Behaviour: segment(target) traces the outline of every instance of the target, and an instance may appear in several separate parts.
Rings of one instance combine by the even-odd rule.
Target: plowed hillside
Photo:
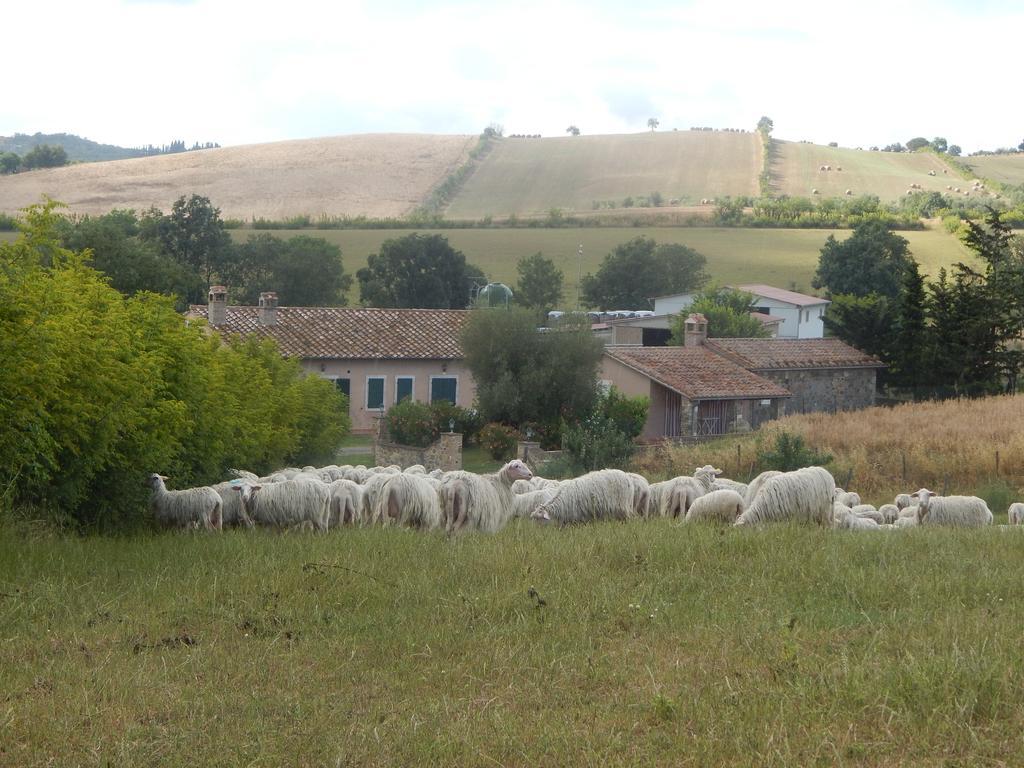
[[[434,187],[465,161],[477,138],[459,135],[367,134],[202,150],[173,155],[77,165],[0,177],[0,211],[12,213],[46,195],[67,203],[74,213],[105,213],[114,208],[146,209],[154,205],[166,211],[179,196],[197,193],[209,197],[226,218],[282,218],[299,215],[399,217],[416,208]]]
[[[505,138],[498,142],[448,207],[445,215],[458,219],[477,219],[487,216],[526,215],[546,212],[555,207],[568,211],[590,211],[596,201],[615,201],[620,204],[627,197],[647,196],[658,191],[666,202],[676,198],[683,205],[722,195],[757,195],[757,179],[761,166],[761,140],[756,133],[709,131],[666,131],[621,135],[586,136],[531,139]]]
[[[837,148],[798,142],[774,141],[775,153],[772,163],[771,172],[774,192],[785,195],[811,197],[814,189],[818,189],[817,197],[844,196],[848,189],[852,195],[874,194],[883,200],[895,200],[918,183],[924,191],[947,192],[947,185],[967,189],[962,178],[933,153],[897,153]],[[831,166],[831,170],[821,171],[821,165]]]

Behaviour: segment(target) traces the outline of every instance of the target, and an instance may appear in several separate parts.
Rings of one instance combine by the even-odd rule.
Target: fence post
[[[847,473],[846,481],[842,487],[846,490],[850,490],[853,472],[852,466]]]
[[[741,475],[741,470],[742,466],[741,461],[741,445],[737,444],[736,448],[737,458],[736,469],[736,473],[735,477],[739,478]]]
[[[997,477],[1000,473],[1000,456],[998,448],[995,452],[995,473]]]
[[[942,496],[948,495],[949,479],[948,473],[944,475],[943,481],[943,485]]]
[[[905,486],[907,479],[907,465],[906,456],[905,452],[901,451],[902,469],[902,480]]]

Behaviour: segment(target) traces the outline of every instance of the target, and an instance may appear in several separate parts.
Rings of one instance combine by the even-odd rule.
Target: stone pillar
[[[462,433],[445,432],[441,433],[434,445],[437,449],[436,462],[439,467],[445,471],[462,470]]]

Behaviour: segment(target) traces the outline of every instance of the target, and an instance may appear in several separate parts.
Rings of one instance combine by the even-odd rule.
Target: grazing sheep
[[[431,531],[442,526],[441,508],[438,492],[434,485],[422,475],[402,473],[388,475],[376,499],[373,517],[386,525],[392,524]]]
[[[223,526],[242,526],[248,528],[252,528],[254,524],[247,514],[240,494],[234,491],[234,486],[240,484],[240,480],[222,482],[212,486],[221,498],[222,506],[221,517]],[[256,481],[256,478],[240,478],[252,482]]]
[[[868,518],[856,515],[851,508],[839,502],[834,502],[833,507],[833,527],[837,529],[858,530],[876,529],[880,526],[875,520]]]
[[[336,480],[329,484],[330,499],[329,504],[329,527],[333,528],[342,525],[355,525],[361,523],[363,519],[362,498],[362,487],[356,482],[342,478]]]
[[[706,493],[705,487],[692,477],[688,476],[681,476],[662,482],[651,484],[647,516],[678,518],[684,517],[695,499]]]
[[[883,519],[883,524],[890,524],[895,522],[899,516],[899,510],[897,506],[893,504],[885,504],[878,508],[878,510]]]
[[[764,483],[769,479],[782,474],[780,471],[772,470],[768,470],[761,473],[757,476],[748,484],[746,492],[744,494],[744,507],[749,507],[756,497]]]
[[[714,484],[718,476],[722,474],[722,470],[714,468],[712,465],[706,465],[696,469],[693,476],[703,488],[705,493],[714,490]]]
[[[744,510],[744,499],[737,491],[726,489],[712,491],[697,498],[687,512],[684,519],[684,523],[699,522],[708,522],[734,524]]]
[[[250,471],[239,469],[229,469],[228,472],[234,477],[254,481],[258,480],[258,476]]]
[[[831,526],[833,514],[834,479],[828,471],[820,467],[809,467],[772,477],[764,483],[757,497],[736,521],[736,525],[745,525],[785,521],[812,522]]]
[[[634,486],[626,473],[615,469],[593,471],[577,478],[562,482],[550,501],[538,507],[532,515],[534,519],[559,522],[563,524],[578,523],[609,519],[623,520],[635,516]]]
[[[745,495],[748,488],[747,484],[736,481],[726,478],[718,478],[712,481],[711,490],[731,490],[736,492],[743,496]]]
[[[382,521],[375,517],[375,512],[378,508],[376,504],[377,498],[383,486],[391,476],[389,473],[376,473],[368,476],[366,480],[362,483],[362,519],[373,524],[381,523]]]
[[[910,494],[904,493],[897,495],[894,500],[895,506],[900,510],[905,509],[913,504],[913,502]]]
[[[902,528],[915,527],[919,524],[916,515],[914,516],[900,516],[894,523],[895,528]]]
[[[852,508],[861,504],[861,497],[855,492],[847,492],[838,486],[835,490],[834,500]]]
[[[360,484],[364,484],[371,474],[367,468],[358,466],[356,467],[345,467],[341,468],[341,475],[339,479],[347,479]]]
[[[500,530],[512,515],[513,503],[512,484],[518,479],[531,479],[532,473],[521,460],[512,460],[495,473],[480,475],[463,471],[449,472],[442,481],[440,490],[442,513],[446,531],[450,534],[468,530],[477,530],[490,533]]]
[[[408,474],[427,475],[426,470],[424,466],[420,464],[416,464],[406,467],[403,471],[404,473]]]
[[[860,504],[852,507],[851,511],[855,516],[872,520],[878,525],[888,522],[883,514],[872,505],[864,504]]]
[[[922,525],[939,525],[961,527],[980,527],[992,524],[993,516],[985,501],[976,496],[940,496],[923,487],[914,495],[918,500],[918,523]]]
[[[650,487],[647,479],[636,473],[626,473],[631,482],[633,487],[634,509],[635,516],[640,517],[646,517],[648,512],[650,493]]]
[[[310,525],[318,531],[328,531],[330,491],[329,487],[320,481],[303,479],[293,479],[265,485],[255,484],[244,480],[234,487],[241,494],[247,514],[257,524],[286,528]]]
[[[158,523],[169,527],[190,528],[201,526],[207,530],[222,530],[222,503],[220,495],[212,487],[201,487],[172,491],[167,490],[164,481],[169,478],[152,472],[145,483],[152,491],[148,507]]]
[[[555,494],[555,490],[551,488],[543,488],[514,495],[513,502],[513,516],[521,518],[529,518],[539,506],[551,500]]]
[[[1010,505],[1008,509],[1008,521],[1010,525],[1024,525],[1024,503],[1016,502]]]

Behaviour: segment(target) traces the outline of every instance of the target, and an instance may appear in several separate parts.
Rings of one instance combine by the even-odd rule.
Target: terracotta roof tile
[[[252,306],[228,306],[225,323],[215,328],[224,335],[256,335],[274,339],[285,356],[305,358],[382,359],[459,359],[463,357],[459,336],[469,312],[464,310],[396,309],[312,307],[278,307],[275,325],[265,326],[259,322],[259,308]],[[207,318],[208,305],[192,305],[189,316]]]
[[[880,367],[885,367],[877,358],[858,350],[836,338],[804,339],[730,339],[723,338],[707,340],[706,347],[727,356],[739,364],[751,370]]]
[[[604,354],[639,371],[654,380],[680,393],[689,400],[710,399],[761,399],[789,397],[791,393],[779,385],[749,371],[704,347],[607,347]]]

